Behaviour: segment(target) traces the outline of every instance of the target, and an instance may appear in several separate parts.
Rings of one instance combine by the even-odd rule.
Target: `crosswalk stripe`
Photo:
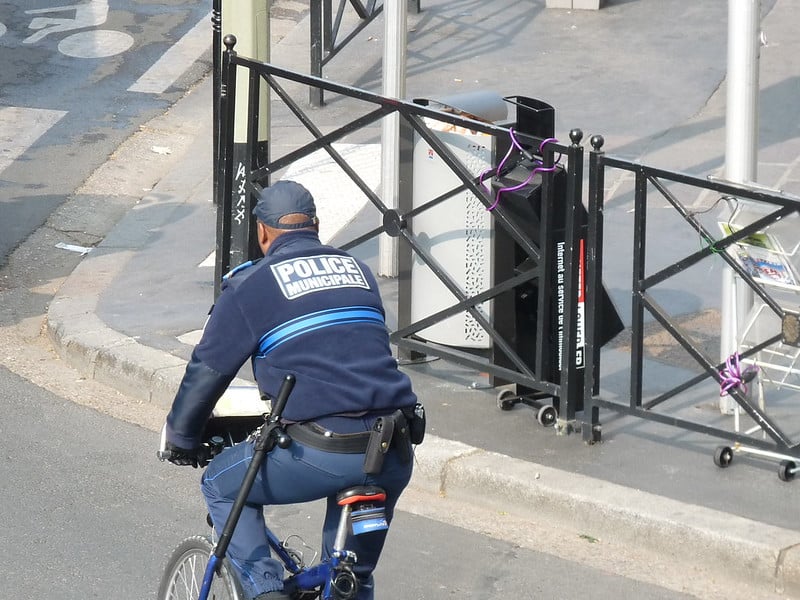
[[[212,38],[211,12],[200,21],[175,44],[168,49],[127,91],[156,94],[162,93],[171,85],[210,47]]]
[[[12,163],[43,134],[63,117],[67,112],[63,111],[18,107],[0,107],[0,173]]]

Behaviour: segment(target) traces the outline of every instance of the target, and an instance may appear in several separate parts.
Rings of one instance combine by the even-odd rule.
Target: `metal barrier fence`
[[[338,245],[348,251],[384,233],[401,240],[397,327],[390,335],[403,356],[433,355],[489,374],[492,384],[512,383],[532,398],[551,398],[563,430],[580,430],[588,443],[601,438],[600,409],[607,410],[729,440],[754,449],[800,458],[800,447],[786,431],[788,424],[768,413],[763,401],[736,384],[726,390],[737,406],[735,431],[725,424],[726,416],[698,421],[680,409],[670,412],[688,394],[718,394],[729,378],[726,361],[716,360],[683,326],[679,315],[671,314],[657,299],[660,285],[678,280],[704,260],[734,271],[762,308],[780,324],[746,346],[738,337],[741,363],[763,366],[763,355],[780,344],[791,349],[788,372],[797,373],[800,366],[798,300],[782,301],[743,261],[740,248],[770,228],[799,224],[800,198],[778,192],[658,169],[605,155],[602,136],[592,136],[589,157],[588,208],[582,225],[583,160],[582,133],[574,129],[569,146],[518,130],[515,135],[542,168],[535,221],[525,221],[511,203],[494,206],[492,194],[482,185],[485,180],[509,175],[494,168],[476,177],[428,125],[431,121],[490,135],[499,149],[510,147],[511,127],[487,123],[276,67],[236,55],[234,36],[226,36],[223,54],[219,168],[224,187],[218,190],[218,273],[230,269],[231,241],[251,238],[255,226],[250,218],[232,220],[234,203],[243,203],[238,213],[249,217],[254,191],[269,184],[269,177],[312,153],[322,149],[358,188],[378,214],[380,226]],[[622,402],[601,392],[600,347],[608,338],[603,285],[605,182],[610,169],[628,173],[634,182],[630,246],[622,252],[632,258],[631,286],[630,379]],[[505,238],[513,248],[512,268],[498,274],[487,288],[469,293],[422,241],[427,232],[414,225],[425,212],[466,191],[491,211],[496,238]],[[423,140],[458,180],[457,186],[416,205],[406,184],[397,208],[388,207],[333,145],[354,133],[373,127],[390,114],[398,114],[401,125],[401,180],[414,179],[409,168],[413,137]],[[260,86],[267,85],[314,140],[277,157],[257,154]],[[648,317],[658,324],[700,373],[655,394],[646,394],[645,341]],[[285,89],[286,83],[320,89],[363,107],[362,113],[324,133]],[[670,212],[701,245],[669,261],[667,256],[679,252],[678,244],[670,244],[669,252],[648,253],[648,215],[653,209],[653,197],[666,201]],[[426,340],[424,330],[459,313],[467,313],[492,341],[489,353]],[[411,261],[425,265],[454,299],[451,304],[413,321],[409,307]],[[697,210],[678,196],[682,187],[695,199],[698,193],[715,194],[727,203],[753,202],[764,210],[743,223],[728,220],[722,233],[714,232],[720,218],[710,210]],[[233,164],[233,133],[237,71],[248,74],[249,88],[247,164]],[[531,344],[521,347],[519,329],[505,325],[502,310],[490,316],[482,306],[491,301],[502,307],[522,295],[535,318],[527,324],[535,329]],[[559,259],[560,285],[554,283],[554,230],[558,220],[563,227],[562,255]],[[742,412],[755,427],[742,432],[737,423]],[[562,305],[558,315],[550,300],[557,295]],[[648,268],[654,253],[658,259],[656,268]]]
[[[765,246],[772,239],[764,233],[782,226],[796,242],[800,237],[797,218],[800,213],[800,198],[779,192],[658,169],[603,154],[603,137],[594,136],[589,157],[588,297],[597,297],[604,250],[605,179],[610,170],[620,170],[633,175],[633,211],[630,253],[632,257],[631,366],[628,403],[608,399],[595,392],[599,383],[587,375],[584,392],[585,420],[584,437],[591,441],[600,438],[599,409],[606,409],[692,431],[708,434],[753,448],[800,458],[800,445],[781,428],[791,426],[788,418],[780,423],[767,412],[763,397],[755,398],[737,383],[725,390],[735,402],[737,412],[744,412],[755,426],[747,431],[723,426],[731,418],[697,420],[667,409],[686,393],[710,382],[717,393],[729,383],[731,364],[711,357],[708,352],[655,297],[656,287],[678,277],[702,261],[714,261],[714,265],[732,269],[754,299],[755,318],[771,314],[771,321],[757,339],[747,341],[746,323],[736,332],[741,363],[759,366],[759,379],[767,364],[763,354],[780,345],[789,362],[788,373],[800,365],[794,363],[800,355],[798,344],[798,281],[781,280],[782,275],[776,272],[762,273],[756,270],[747,252],[769,252]],[[645,316],[651,316],[702,372],[650,397],[643,395]],[[659,222],[666,218],[661,207],[656,207],[655,198],[666,201],[670,212],[698,238],[700,246],[665,264],[663,247],[648,253],[648,220],[657,209]],[[721,217],[707,208],[697,209],[680,200],[679,193],[685,189],[693,199],[700,193],[718,195],[711,209],[722,201],[733,206],[731,215]],[[596,343],[597,312],[590,310],[587,314],[587,345],[590,350]],[[776,250],[775,260],[782,261],[798,248]],[[648,260],[658,254],[657,267],[649,268]],[[742,203],[753,210],[744,220]],[[793,268],[789,261],[780,263],[789,270]],[[586,372],[594,376],[597,372],[589,367]],[[588,351],[589,361],[597,355]]]
[[[502,147],[513,136],[509,128],[475,120],[306,75],[236,55],[234,35],[223,39],[227,50],[223,53],[219,165],[222,185],[218,191],[217,273],[224,273],[230,268],[231,240],[252,238],[255,229],[253,219],[233,220],[234,208],[241,202],[239,215],[250,215],[254,190],[267,186],[271,175],[316,151],[324,150],[366,197],[380,215],[380,227],[338,246],[349,250],[383,233],[402,240],[404,248],[430,269],[456,300],[451,306],[416,322],[410,322],[408,307],[398,306],[398,326],[390,338],[402,351],[437,356],[489,373],[492,377],[553,399],[566,422],[574,420],[583,389],[577,363],[566,359],[556,369],[552,353],[555,315],[551,301],[555,296],[555,285],[551,279],[553,224],[560,210],[564,233],[559,292],[563,310],[557,333],[564,357],[575,357],[577,345],[579,245],[576,214],[582,208],[583,154],[580,130],[571,131],[571,144],[565,145],[517,130],[514,140],[535,155],[536,163],[541,166],[538,224],[526,227],[501,203],[491,211],[496,234],[507,237],[525,266],[476,294],[468,294],[420,240],[425,232],[414,229],[414,219],[459,192],[468,190],[488,209],[494,200],[481,184],[483,178],[504,175],[493,169],[478,177],[466,167],[426,124],[426,119],[484,133]],[[412,206],[410,199],[401,197],[399,209],[389,208],[332,144],[395,113],[399,115],[405,148],[400,151],[407,161],[409,135],[419,136],[438,154],[460,183],[456,187],[419,206]],[[265,83],[311,135],[314,140],[279,157],[269,157],[265,165],[257,150],[259,93]],[[513,340],[515,332],[499,331],[479,305],[515,292],[524,285],[526,295],[535,294],[534,304],[537,308],[534,357],[524,354]],[[286,82],[323,90],[367,107],[364,113],[324,134],[285,89]],[[430,342],[418,335],[421,330],[458,312],[468,312],[491,339],[494,353],[489,356]],[[233,164],[233,137],[237,70],[249,77],[248,146],[251,150],[247,164]],[[564,196],[555,202],[553,169],[559,170]],[[399,286],[408,285],[408,258],[401,266]],[[566,160],[557,167],[554,155]],[[243,234],[233,231],[237,228],[248,230]],[[591,364],[599,365],[599,354]]]

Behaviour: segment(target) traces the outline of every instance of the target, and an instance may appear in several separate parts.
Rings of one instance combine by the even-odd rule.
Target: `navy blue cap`
[[[307,189],[297,182],[286,180],[281,180],[270,186],[262,189],[259,193],[257,203],[252,212],[259,221],[272,228],[290,230],[311,227],[317,224],[316,209],[313,197]],[[309,219],[305,222],[289,224],[283,224],[279,222],[281,218],[290,214],[305,214]]]

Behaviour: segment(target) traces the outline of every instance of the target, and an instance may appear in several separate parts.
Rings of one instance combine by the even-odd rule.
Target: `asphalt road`
[[[205,532],[204,510],[197,485],[198,471],[159,463],[153,454],[158,440],[155,432],[77,404],[35,385],[0,367],[0,402],[4,411],[0,426],[0,481],[0,510],[5,551],[2,597],[22,600],[57,596],[63,600],[96,599],[153,599],[167,554],[183,537]],[[692,596],[603,571],[501,539],[487,522],[487,535],[400,510],[376,576],[381,600],[413,600],[539,598],[570,598],[676,600]],[[298,533],[310,547],[317,547],[323,505],[314,503],[269,510],[269,521],[280,534]],[[406,502],[410,508],[426,500],[413,497]]]
[[[175,0],[155,3],[130,0],[90,0],[69,5],[58,0],[17,0],[0,2],[0,50],[4,56],[0,74],[0,266],[5,262],[10,251],[41,225],[120,144],[148,120],[167,109],[210,69],[210,3],[197,0]]]

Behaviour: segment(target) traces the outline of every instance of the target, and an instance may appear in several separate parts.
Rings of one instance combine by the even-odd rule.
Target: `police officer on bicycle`
[[[387,491],[386,516],[390,521],[396,501],[410,479],[412,468],[409,437],[395,433],[378,460],[366,450],[376,422],[401,413],[411,418],[416,401],[409,378],[398,369],[389,344],[384,311],[376,280],[365,264],[344,252],[319,242],[315,203],[309,191],[294,181],[281,181],[261,191],[253,212],[257,220],[258,242],[265,257],[227,275],[202,337],[193,352],[165,425],[167,444],[175,464],[197,466],[197,453],[204,427],[218,399],[249,358],[261,395],[273,399],[287,373],[296,376],[296,385],[282,416],[293,443],[269,452],[256,480],[229,545],[228,558],[237,571],[246,594],[259,600],[279,600],[291,597],[282,589],[283,567],[270,554],[264,527],[263,505],[300,503],[327,497],[327,511],[323,527],[323,555],[330,552],[340,513],[335,494],[343,488],[355,485],[378,485]],[[212,460],[203,475],[201,487],[215,528],[221,532],[254,451],[252,440],[228,448]],[[358,600],[373,599],[372,573],[384,545],[386,531],[356,537],[350,547],[357,555]]]

